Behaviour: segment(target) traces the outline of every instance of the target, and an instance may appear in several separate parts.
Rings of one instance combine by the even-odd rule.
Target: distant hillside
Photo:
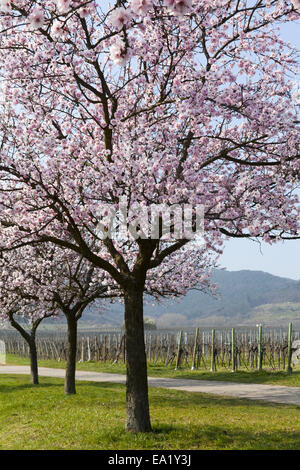
[[[175,301],[164,301],[158,304],[153,304],[152,300],[145,304],[145,316],[156,318],[158,326],[162,327],[177,326],[211,325],[238,324],[252,324],[263,320],[264,315],[268,324],[281,322],[284,324],[291,319],[299,317],[300,322],[300,310],[292,310],[287,302],[300,306],[300,281],[283,278],[259,271],[242,270],[233,272],[220,270],[216,270],[213,275],[214,282],[218,285],[217,298],[207,295],[195,290],[191,291],[182,299]],[[123,323],[123,306],[118,303],[113,305],[108,305],[103,315],[98,315],[95,311],[84,313],[83,322],[117,325]],[[275,307],[275,303],[280,305]],[[274,314],[272,319],[272,311]]]
[[[268,325],[279,326],[285,324],[286,326],[287,321],[291,321],[295,324],[300,325],[300,303],[286,302],[285,303],[265,304],[256,307],[248,313],[247,317],[243,322],[244,325],[251,325],[261,323]]]

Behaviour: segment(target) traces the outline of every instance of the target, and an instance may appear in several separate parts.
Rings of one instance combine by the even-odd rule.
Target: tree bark
[[[126,388],[126,409],[127,413],[126,424],[126,431],[135,433],[140,432],[150,432],[151,428],[149,408],[147,370],[147,366],[144,337],[143,310],[143,289],[128,288],[124,293],[125,307],[125,334],[127,375]]]
[[[64,389],[66,394],[76,394],[75,376],[76,370],[76,364],[77,342],[77,321],[74,315],[70,314],[66,315],[68,328],[67,343],[67,359],[65,379],[65,385]]]
[[[38,371],[38,364],[36,344],[36,331],[42,319],[37,320],[32,324],[31,331],[27,332],[14,318],[14,312],[9,313],[9,320],[11,325],[18,331],[28,344],[30,353],[30,360],[31,380],[32,384],[37,385],[39,384]]]
[[[38,371],[38,367],[37,352],[35,338],[31,338],[31,339],[32,340],[28,341],[30,352],[30,364],[31,376],[31,380],[32,384],[36,385],[39,384]]]

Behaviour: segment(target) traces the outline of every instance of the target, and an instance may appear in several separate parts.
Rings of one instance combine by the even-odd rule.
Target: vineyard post
[[[81,358],[79,362],[84,362],[84,338],[82,335],[81,342]]]
[[[94,340],[94,361],[97,362],[98,360],[97,342],[97,338],[95,335]]]
[[[87,340],[87,352],[88,356],[87,361],[90,362],[91,360],[91,352],[90,343],[90,339],[88,335]]]
[[[196,328],[194,341],[193,356],[191,371],[195,369],[196,361],[197,348],[198,344],[198,340],[199,328]]]
[[[125,365],[126,361],[126,341],[125,334],[124,334],[123,349],[123,362]]]
[[[110,334],[108,336],[108,342],[107,355],[107,359],[108,361],[110,357],[111,360],[111,349],[112,351],[111,344],[111,338],[112,338]]]
[[[289,323],[288,338],[288,361],[287,370],[288,374],[291,374],[292,372],[291,362],[292,358],[292,323]]]
[[[179,366],[181,353],[182,336],[182,330],[180,330],[178,338],[178,346],[176,362],[175,370],[177,370]]]
[[[258,371],[262,371],[262,325],[259,325],[258,328]]]
[[[148,342],[149,346],[148,353],[148,360],[150,364],[151,361],[151,353],[152,341],[152,337],[150,333],[149,337],[149,341]]]
[[[212,334],[211,351],[211,372],[214,372],[216,370],[215,363],[215,329],[212,329]]]
[[[171,339],[170,337],[169,339],[169,334],[167,334],[167,340],[166,338],[167,346],[167,351],[165,365],[168,366],[170,353]]]
[[[108,336],[104,335],[103,348],[103,360],[105,364],[106,360],[106,356],[107,344],[106,346],[107,341],[107,337]]]
[[[232,360],[232,372],[235,372],[236,370],[235,352],[235,330],[236,329],[232,328],[232,348],[231,352]]]

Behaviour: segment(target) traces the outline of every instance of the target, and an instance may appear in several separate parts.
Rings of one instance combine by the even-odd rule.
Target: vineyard
[[[150,364],[159,364],[168,367],[201,369],[215,371],[223,368],[232,370],[245,369],[262,369],[281,370],[287,367],[289,352],[293,353],[292,343],[300,338],[300,332],[280,329],[273,330],[260,328],[245,330],[234,329],[229,330],[210,330],[204,329],[173,331],[153,331],[145,333],[145,344],[148,362]],[[88,361],[117,363],[126,361],[126,354],[124,333],[120,331],[99,333],[91,332],[78,334],[77,361],[82,362]],[[65,334],[44,334],[37,338],[37,350],[39,359],[66,361],[67,347]],[[24,357],[29,357],[29,349],[27,344],[19,334],[10,332],[5,334],[2,330],[0,337],[5,343],[7,354],[12,354]]]

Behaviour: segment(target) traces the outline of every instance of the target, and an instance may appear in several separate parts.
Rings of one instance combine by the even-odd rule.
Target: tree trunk
[[[36,385],[39,384],[38,371],[37,351],[36,346],[35,339],[31,339],[28,343],[29,344],[30,354],[30,364],[31,376],[31,380],[32,384]]]
[[[37,385],[39,384],[38,373],[38,362],[37,358],[36,339],[36,331],[42,319],[38,319],[33,322],[30,333],[28,332],[15,320],[14,315],[15,312],[9,312],[9,320],[12,327],[16,329],[26,341],[29,347],[30,354],[30,358],[31,380],[32,384]]]
[[[124,291],[125,307],[125,330],[127,375],[126,388],[126,404],[127,408],[126,431],[133,432],[150,432],[151,428],[149,408],[148,393],[147,366],[144,337],[143,310],[143,291],[132,288]]]
[[[68,328],[67,343],[67,359],[65,381],[65,385],[64,389],[66,394],[76,394],[75,378],[76,368],[77,339],[77,321],[74,315],[70,314],[66,315]]]

